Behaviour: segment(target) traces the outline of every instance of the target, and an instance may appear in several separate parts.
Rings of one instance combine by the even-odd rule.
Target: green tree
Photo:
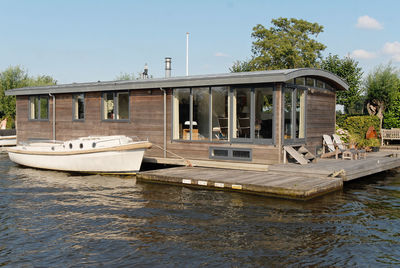
[[[384,65],[380,65],[373,71],[368,75],[365,81],[365,87],[368,113],[371,115],[377,115],[380,119],[380,127],[382,128],[383,119],[386,109],[394,105],[393,101],[397,99],[400,93],[399,92],[400,83],[399,74],[398,70],[390,64]]]
[[[57,83],[52,77],[45,75],[34,77],[29,77],[26,70],[19,66],[14,67],[9,67],[4,71],[0,73],[0,117],[2,118],[6,117],[9,119],[7,125],[12,125],[15,119],[16,111],[16,100],[15,96],[5,96],[5,91],[10,89],[26,87],[34,86],[38,86],[53,85]]]
[[[321,52],[327,47],[313,38],[323,31],[323,26],[300,19],[290,18],[278,18],[271,21],[273,26],[267,29],[261,24],[256,25],[253,29],[252,38],[256,39],[252,44],[252,59],[249,61],[240,62],[235,62],[230,70],[233,71],[254,70],[284,69],[310,67],[319,67],[319,62],[322,58]]]
[[[400,128],[400,94],[398,94],[397,98],[393,100],[392,101],[390,106],[388,107],[387,111],[384,116],[383,126],[385,129],[396,128]]]
[[[341,60],[338,55],[330,55],[321,61],[321,68],[325,70],[329,71],[337,75],[343,79],[349,85],[349,89],[346,91],[337,91],[337,104],[345,105],[344,106],[345,113],[349,114],[353,114],[359,112],[360,105],[362,110],[364,100],[362,94],[362,77],[363,73],[361,68],[358,66],[358,62],[353,59],[349,57],[345,57]]]
[[[117,75],[115,79],[116,81],[125,80],[134,80],[136,79],[134,74],[126,73],[121,72],[118,76]]]

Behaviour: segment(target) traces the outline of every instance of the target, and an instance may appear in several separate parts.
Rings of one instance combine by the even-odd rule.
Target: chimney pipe
[[[171,76],[171,59],[170,57],[166,57],[165,60],[165,78],[170,78]]]

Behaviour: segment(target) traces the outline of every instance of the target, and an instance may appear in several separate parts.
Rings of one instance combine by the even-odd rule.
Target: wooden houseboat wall
[[[91,135],[120,135],[137,136],[142,139],[148,138],[155,146],[144,154],[146,160],[161,163],[183,163],[182,159],[194,160],[211,161],[263,164],[268,165],[282,162],[282,146],[286,144],[304,144],[312,153],[322,146],[322,135],[335,132],[335,118],[336,90],[345,90],[349,87],[338,77],[328,72],[315,69],[294,69],[213,76],[156,79],[62,85],[32,88],[25,88],[7,91],[6,95],[17,95],[17,136],[19,142],[34,139],[50,139],[64,140]],[[124,107],[125,114],[117,115],[119,106]],[[106,115],[107,109],[113,111],[117,116]],[[226,126],[220,124],[224,117]],[[109,108],[107,102],[113,103]]]

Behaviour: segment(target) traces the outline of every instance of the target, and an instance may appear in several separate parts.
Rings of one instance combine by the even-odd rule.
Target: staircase
[[[308,149],[301,145],[302,146],[284,146],[284,163],[287,163],[289,160],[294,159],[298,163],[302,165],[308,164],[308,163],[316,161],[316,157],[310,152],[309,153]]]

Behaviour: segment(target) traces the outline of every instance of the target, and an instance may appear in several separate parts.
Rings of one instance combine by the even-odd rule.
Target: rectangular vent
[[[251,161],[252,159],[252,149],[242,148],[233,148],[227,147],[229,148],[223,147],[209,147],[209,158],[212,159],[230,160],[243,161]]]
[[[214,149],[213,152],[213,156],[220,157],[228,157],[229,153],[229,151],[225,149]]]
[[[246,159],[250,158],[250,151],[238,150],[234,150],[232,151],[233,153],[233,158],[246,158]]]

